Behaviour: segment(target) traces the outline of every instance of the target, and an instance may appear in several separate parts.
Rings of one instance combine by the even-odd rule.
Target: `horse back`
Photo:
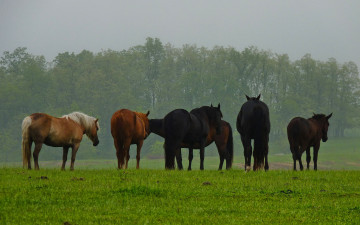
[[[183,139],[187,133],[190,128],[191,124],[191,117],[189,112],[183,109],[176,109],[167,114],[164,118],[164,122],[165,138],[170,138]]]
[[[290,145],[302,146],[306,147],[308,144],[312,139],[314,135],[314,127],[312,123],[308,120],[301,117],[294,117],[289,123],[287,127],[287,132],[288,138]]]
[[[50,146],[63,146],[64,143],[71,144],[81,141],[83,136],[84,130],[79,124],[70,119],[62,118],[58,118],[48,115],[44,113],[35,113],[30,115],[32,122],[29,128],[30,134],[31,139],[36,142],[42,142]]]
[[[262,131],[268,134],[270,131],[270,125],[269,112],[268,108],[265,103],[264,103],[260,101],[256,102],[252,101],[248,101],[243,104],[240,111],[238,115],[236,124],[238,132],[243,135],[248,135],[252,138],[254,138],[255,133]]]

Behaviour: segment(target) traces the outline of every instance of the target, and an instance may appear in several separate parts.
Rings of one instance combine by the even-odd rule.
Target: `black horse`
[[[320,146],[320,139],[324,142],[328,141],[327,133],[329,125],[328,121],[332,115],[332,113],[326,117],[324,114],[314,114],[313,118],[305,119],[300,117],[296,117],[292,119],[288,125],[287,130],[288,139],[293,157],[293,169],[296,170],[296,160],[300,161],[299,162],[300,170],[303,170],[303,166],[302,164],[301,157],[304,151],[306,151],[307,170],[309,168],[309,164],[311,160],[310,151],[310,147],[313,147],[314,151],[313,152],[314,170],[317,170],[317,163],[318,153]]]
[[[226,160],[226,169],[231,169],[233,160],[233,140],[232,129],[229,123],[221,119],[221,134],[216,134],[216,129],[211,129],[207,137],[205,147],[206,147],[215,141],[217,147],[220,159],[219,170],[222,170],[224,160]],[[149,124],[150,132],[152,132],[164,138],[165,138],[165,133],[163,123],[164,119],[150,119]],[[193,149],[199,149],[200,147],[198,143],[192,146],[182,142],[181,144],[181,148],[189,148],[189,163],[188,170],[191,170],[191,164],[193,157]],[[179,155],[175,156],[179,158]]]
[[[207,136],[212,129],[216,130],[216,134],[221,134],[221,121],[222,115],[219,103],[218,107],[209,106],[205,106],[192,110],[191,113],[183,109],[177,109],[172,111],[165,116],[163,121],[165,140],[164,149],[165,147],[165,169],[175,169],[175,155],[179,169],[183,169],[181,155],[181,150],[182,144],[189,146],[194,146],[198,145],[200,150],[200,169],[204,170],[203,160],[204,162],[204,149],[206,145]]]
[[[241,140],[244,148],[245,166],[245,170],[249,171],[251,168],[251,158],[252,152],[251,139],[254,139],[254,153],[253,151],[254,161],[253,170],[255,171],[264,167],[264,158],[265,160],[265,170],[269,170],[268,159],[268,143],[269,139],[270,127],[269,111],[267,105],[263,102],[259,100],[261,95],[251,98],[246,95],[247,101],[242,106],[237,118],[236,127],[241,136]]]

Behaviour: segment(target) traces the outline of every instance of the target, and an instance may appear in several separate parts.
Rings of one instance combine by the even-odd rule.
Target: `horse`
[[[304,151],[306,151],[307,170],[309,168],[309,164],[311,160],[310,151],[310,147],[313,147],[314,151],[313,152],[314,170],[317,170],[317,163],[318,153],[320,146],[320,139],[325,143],[328,139],[327,133],[329,125],[328,121],[331,117],[332,113],[327,116],[323,114],[315,114],[311,117],[313,118],[305,119],[301,117],[296,117],[292,119],[289,123],[287,127],[287,134],[289,143],[293,158],[293,169],[296,170],[296,160],[300,161],[299,162],[300,170],[303,170],[303,166],[302,164],[301,157]]]
[[[268,143],[269,139],[270,127],[269,111],[267,106],[264,102],[260,101],[261,94],[256,97],[250,97],[246,95],[247,101],[243,104],[239,113],[237,117],[236,126],[238,131],[240,135],[244,150],[245,164],[245,170],[250,172],[251,168],[251,158],[252,152],[251,139],[254,139],[254,150],[253,154],[254,160],[253,170],[255,171],[264,167],[264,158],[265,160],[265,171],[269,170],[268,159]]]
[[[145,114],[140,112],[136,112],[126,109],[120,109],[113,114],[111,118],[111,133],[114,141],[114,145],[116,149],[116,154],[118,161],[118,169],[127,169],[130,156],[129,152],[131,144],[137,144],[137,153],[136,157],[137,161],[136,169],[139,169],[140,158],[140,154],[143,142],[147,137],[150,134],[149,129],[149,123],[148,116],[150,112],[149,111]]]
[[[206,147],[215,141],[217,147],[220,159],[219,170],[222,170],[224,160],[226,160],[226,169],[231,169],[233,160],[233,142],[232,129],[229,123],[221,119],[221,133],[217,135],[215,129],[211,129],[211,130],[208,134],[206,141],[205,146]],[[164,119],[150,119],[149,122],[150,131],[164,138],[165,138],[165,133],[163,123]],[[188,170],[191,170],[191,164],[193,157],[193,149],[199,149],[200,147],[198,144],[194,146],[189,146],[188,144],[181,142],[181,148],[189,148],[189,163]]]
[[[33,154],[35,169],[39,170],[38,156],[43,144],[54,147],[63,147],[63,161],[61,169],[65,171],[65,166],[67,159],[68,151],[71,146],[72,150],[72,153],[70,170],[74,170],[74,166],[75,158],[84,134],[86,134],[93,143],[93,147],[99,144],[97,133],[100,127],[97,119],[80,112],[73,112],[60,118],[54,117],[44,113],[35,113],[24,118],[22,124],[22,142],[23,168],[27,165],[28,169],[31,169],[31,149],[33,141],[35,145]]]
[[[208,106],[204,106],[199,108],[193,109],[190,113],[184,109],[177,109],[170,112],[165,116],[163,121],[165,138],[165,169],[175,169],[174,161],[176,156],[177,163],[180,170],[182,169],[181,148],[182,144],[189,146],[196,146],[197,144],[200,151],[200,170],[204,169],[203,161],[204,163],[204,150],[209,132],[214,128],[217,135],[221,133],[221,121],[222,115],[219,103],[218,107]]]

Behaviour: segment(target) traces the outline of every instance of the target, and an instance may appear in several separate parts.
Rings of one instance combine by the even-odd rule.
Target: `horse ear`
[[[97,118],[96,117],[95,123],[97,123],[99,119]]]
[[[256,99],[257,100],[259,100],[261,96],[261,95],[260,93]]]
[[[213,107],[212,102],[210,107]]]
[[[219,103],[217,108],[220,110],[220,103]]]
[[[146,114],[147,118],[148,116],[150,113],[150,112],[149,110]]]
[[[327,119],[331,118],[332,114],[332,113],[326,117]]]
[[[246,95],[247,100],[250,100],[250,97]]]

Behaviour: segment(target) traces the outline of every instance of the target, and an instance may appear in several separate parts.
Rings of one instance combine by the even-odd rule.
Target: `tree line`
[[[353,130],[360,130],[360,80],[357,66],[354,62],[339,63],[333,57],[324,62],[313,59],[309,53],[298,60],[292,62],[287,54],[278,54],[253,47],[248,47],[241,51],[231,47],[217,46],[211,49],[187,44],[178,49],[170,44],[164,44],[157,38],[148,37],[144,44],[120,51],[108,50],[97,53],[84,50],[78,54],[66,52],[58,54],[52,62],[47,62],[44,56],[36,56],[29,53],[26,48],[20,47],[11,52],[7,51],[3,53],[0,63],[0,161],[21,161],[21,122],[24,117],[35,112],[44,112],[57,117],[76,111],[81,111],[91,116],[98,117],[101,128],[99,133],[100,143],[99,148],[93,148],[90,142],[82,142],[77,158],[115,158],[115,152],[110,131],[110,118],[115,111],[121,108],[127,108],[135,111],[146,112],[150,110],[149,118],[162,118],[173,109],[182,108],[189,110],[200,106],[220,103],[225,120],[232,124],[234,132],[236,118],[241,106],[246,100],[245,95],[256,96],[261,93],[262,99],[269,107],[271,120],[270,141],[286,140],[286,127],[291,118],[296,116],[311,117],[313,113],[334,114],[330,121],[329,136],[343,137]],[[159,138],[151,134],[143,147],[142,156],[163,147]],[[40,157],[44,159],[59,159],[62,151],[57,150],[43,149]],[[237,134],[233,139],[239,139]]]

